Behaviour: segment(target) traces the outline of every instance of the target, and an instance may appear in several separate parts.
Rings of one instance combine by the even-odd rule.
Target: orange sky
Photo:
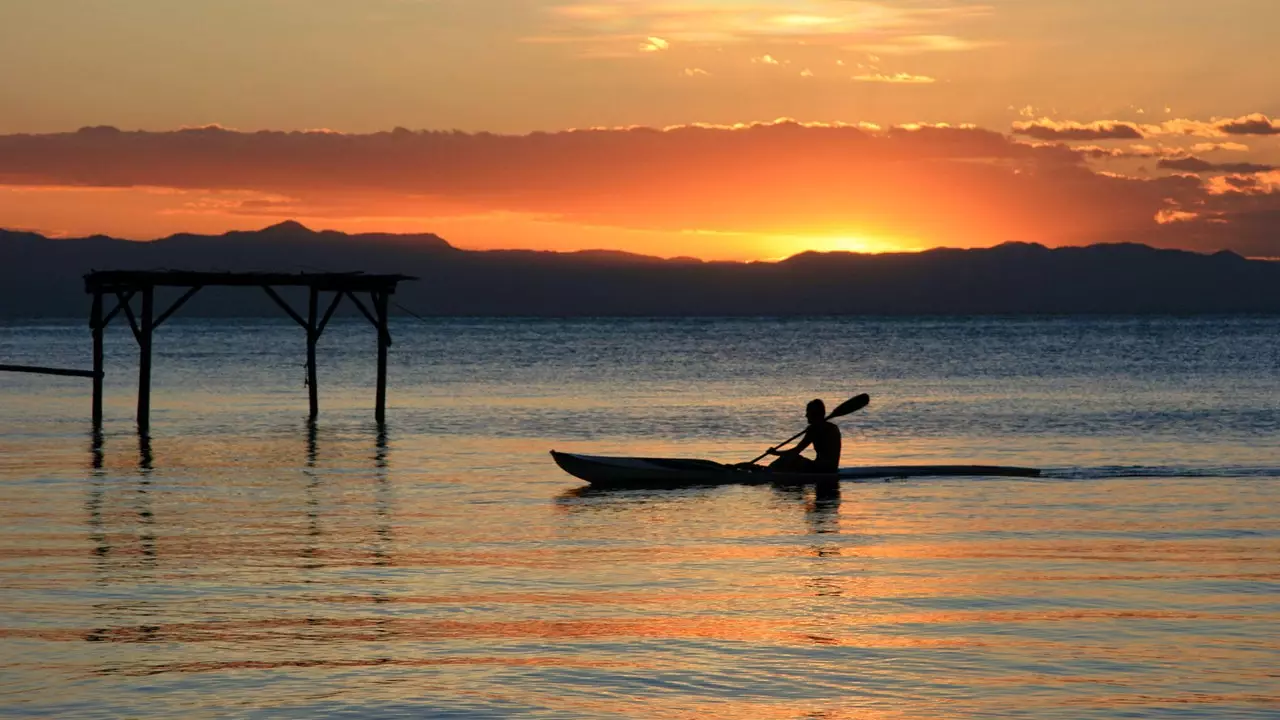
[[[462,248],[616,249],[659,255],[736,259],[777,258],[807,249],[876,251],[1031,241],[1052,245],[1128,241],[1280,257],[1280,95],[1280,50],[1269,34],[1280,22],[1280,4],[1267,0],[1065,0],[966,2],[947,0],[419,0],[116,0],[8,0],[0,8],[0,226],[61,235],[104,233],[144,240],[182,231],[218,232],[295,219],[317,228],[437,233]]]

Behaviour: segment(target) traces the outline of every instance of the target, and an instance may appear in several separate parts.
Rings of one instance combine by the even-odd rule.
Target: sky
[[[655,255],[744,260],[772,259],[811,249],[877,252],[1035,241],[1052,246],[1131,241],[1210,252],[1227,249],[1252,257],[1280,257],[1280,42],[1280,2],[1259,0],[494,0],[7,0],[0,6],[0,226],[66,237],[102,233],[135,239],[263,227],[285,219],[346,231],[434,232],[465,248],[618,249]]]

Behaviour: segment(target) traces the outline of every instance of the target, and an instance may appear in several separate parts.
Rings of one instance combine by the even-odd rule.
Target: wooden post
[[[318,404],[317,369],[317,354],[316,347],[319,336],[318,329],[318,301],[319,291],[315,286],[311,286],[309,296],[309,308],[307,329],[307,379],[309,394],[309,417],[313,422],[318,416],[319,409]]]
[[[137,419],[140,433],[145,436],[149,434],[149,425],[151,378],[152,344],[154,312],[154,286],[144,286],[143,291],[139,338],[140,350],[139,379]]]
[[[99,432],[103,421],[103,381],[104,347],[103,298],[101,291],[94,291],[90,322],[93,338],[93,367],[92,410],[92,423],[95,434]]]
[[[375,418],[378,425],[385,424],[386,389],[388,348],[390,338],[388,327],[388,306],[389,292],[373,292],[377,324],[378,346],[377,373],[377,388]]]

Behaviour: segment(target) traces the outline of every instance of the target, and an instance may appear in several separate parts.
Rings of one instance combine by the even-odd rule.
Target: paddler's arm
[[[771,455],[798,455],[812,444],[813,427],[810,425],[799,444],[792,448],[787,450],[780,450],[772,448],[767,452]]]

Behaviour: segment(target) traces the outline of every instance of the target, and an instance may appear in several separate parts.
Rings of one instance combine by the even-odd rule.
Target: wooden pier
[[[92,419],[95,429],[101,426],[103,414],[104,331],[113,319],[123,313],[129,323],[140,350],[137,422],[141,433],[148,434],[151,397],[151,375],[153,336],[157,329],[204,287],[258,287],[307,332],[307,377],[311,419],[315,419],[319,412],[316,364],[316,344],[343,299],[347,298],[374,327],[377,334],[377,380],[375,418],[380,425],[385,422],[387,358],[392,339],[388,327],[388,304],[399,282],[417,279],[406,275],[350,273],[226,273],[175,271],[99,271],[85,275],[85,291],[93,296],[89,323],[93,336],[93,371],[6,367],[25,372],[41,372],[88,377],[93,379]],[[310,293],[306,318],[291,307],[275,290],[280,287],[306,287]],[[162,313],[155,314],[155,290],[159,287],[185,289],[184,293]],[[332,293],[323,315],[319,313],[322,293]],[[105,313],[104,300],[109,296],[115,300],[114,308]],[[359,298],[358,293],[368,293],[370,301],[368,306]],[[140,307],[136,312],[132,304],[139,297]]]

